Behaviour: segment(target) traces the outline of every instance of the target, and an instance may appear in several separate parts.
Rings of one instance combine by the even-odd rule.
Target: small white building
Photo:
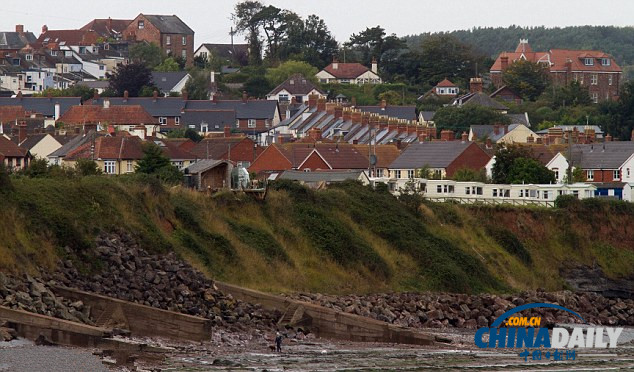
[[[371,70],[359,63],[341,63],[335,60],[315,75],[321,83],[357,84],[381,84],[382,80],[378,74],[378,65],[376,61],[372,61]]]
[[[311,95],[315,95],[319,98],[326,98],[326,93],[301,74],[293,74],[286,80],[280,84],[265,96],[269,100],[276,100],[279,102],[291,102],[294,97],[295,103],[301,103],[308,102],[308,97]]]

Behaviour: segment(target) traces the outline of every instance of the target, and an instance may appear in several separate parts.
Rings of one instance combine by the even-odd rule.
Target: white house
[[[572,169],[578,168],[583,170],[583,175],[588,182],[617,182],[634,183],[634,143],[630,141],[624,142],[608,142],[589,144],[581,144],[573,145],[571,149],[559,153],[545,166],[557,175],[558,182],[562,182],[567,172],[570,160],[572,160]]]
[[[266,95],[268,100],[276,100],[279,102],[290,102],[294,97],[296,103],[308,102],[309,95],[316,95],[320,98],[326,98],[326,93],[301,74],[293,74],[286,80],[280,84]]]
[[[315,75],[321,83],[359,84],[380,84],[382,81],[378,74],[378,65],[375,59],[372,63],[371,70],[359,63],[340,63],[336,60],[335,60]]]

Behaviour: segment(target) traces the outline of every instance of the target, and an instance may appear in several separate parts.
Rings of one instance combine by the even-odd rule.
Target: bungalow
[[[359,63],[340,63],[335,59],[334,61],[319,72],[316,75],[320,83],[358,84],[380,84],[382,81],[378,74],[378,65],[375,59],[372,61],[371,70]]]
[[[93,159],[104,174],[111,175],[118,175],[135,172],[136,163],[144,156],[142,146],[143,142],[139,137],[126,135],[112,137],[108,136],[94,138],[94,141],[89,141],[69,152],[63,162],[72,168],[78,159]]]
[[[570,150],[563,151],[557,154],[545,167],[556,173],[558,183],[562,183],[568,171],[569,167],[581,169],[584,177],[587,182],[634,182],[634,143],[629,141],[627,142],[608,142],[589,144],[574,144]]]
[[[364,185],[368,185],[370,181],[367,175],[366,171],[360,170],[328,171],[321,171],[309,172],[294,170],[287,170],[281,173],[277,179],[291,180],[296,181],[311,188],[321,188],[332,183],[338,183],[348,181],[357,181]]]
[[[298,103],[308,102],[309,95],[316,95],[321,98],[326,98],[326,93],[301,74],[293,74],[291,76],[268,93],[266,97],[269,100],[275,100],[279,102],[291,102],[293,97],[297,104]]]
[[[4,165],[7,169],[12,170],[18,170],[25,169],[29,164],[30,160],[32,157],[28,150],[19,146],[15,143],[3,136],[0,136],[0,163]]]
[[[142,134],[143,139],[148,134],[158,133],[159,129],[159,122],[139,105],[121,106],[111,106],[109,99],[104,99],[103,106],[93,105],[89,105],[73,106],[64,114],[59,118],[57,122],[63,125],[66,130],[100,126],[103,128],[112,127],[118,130],[125,131],[136,131],[138,126],[144,127],[146,132]]]
[[[397,179],[412,179],[417,177],[416,171],[426,167],[433,173],[433,177],[442,179],[451,178],[457,169],[466,168],[477,170],[482,170],[489,160],[490,156],[474,142],[458,141],[433,141],[410,144],[394,162],[389,166],[390,170],[390,177]]]

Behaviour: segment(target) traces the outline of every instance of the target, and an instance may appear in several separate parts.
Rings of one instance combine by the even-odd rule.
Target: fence
[[[518,199],[501,198],[469,197],[443,196],[425,196],[426,199],[433,201],[442,202],[453,201],[462,204],[472,204],[495,205],[529,206],[528,205],[545,207],[550,208],[555,207],[555,202],[548,200]]]

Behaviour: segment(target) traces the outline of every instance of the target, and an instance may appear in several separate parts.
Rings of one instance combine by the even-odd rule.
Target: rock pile
[[[14,309],[18,309],[71,321],[80,322],[93,325],[94,323],[90,316],[90,308],[86,306],[80,301],[71,301],[55,295],[42,280],[34,278],[26,274],[21,278],[6,276],[0,272],[0,305]]]
[[[164,255],[152,255],[140,248],[128,234],[117,234],[103,235],[97,238],[95,252],[104,268],[102,272],[92,276],[81,274],[70,260],[60,262],[60,270],[51,278],[64,285],[154,307],[208,318],[212,320],[215,326],[223,326],[238,330],[249,328],[264,329],[273,329],[281,314],[264,310],[259,306],[237,300],[217,289],[211,280],[171,253]]]
[[[575,293],[568,291],[556,292],[524,291],[517,295],[498,296],[489,294],[475,295],[440,293],[405,293],[337,296],[303,293],[292,295],[292,298],[317,304],[340,311],[369,317],[383,321],[404,326],[422,328],[436,328],[451,327],[472,329],[489,326],[498,317],[512,308],[528,303],[555,303],[579,313],[588,323],[613,326],[634,325],[634,299],[610,299],[594,293]],[[567,311],[539,308],[523,311],[520,315],[529,317],[536,316],[542,317],[542,326],[552,327],[557,323],[577,323],[582,321]]]

